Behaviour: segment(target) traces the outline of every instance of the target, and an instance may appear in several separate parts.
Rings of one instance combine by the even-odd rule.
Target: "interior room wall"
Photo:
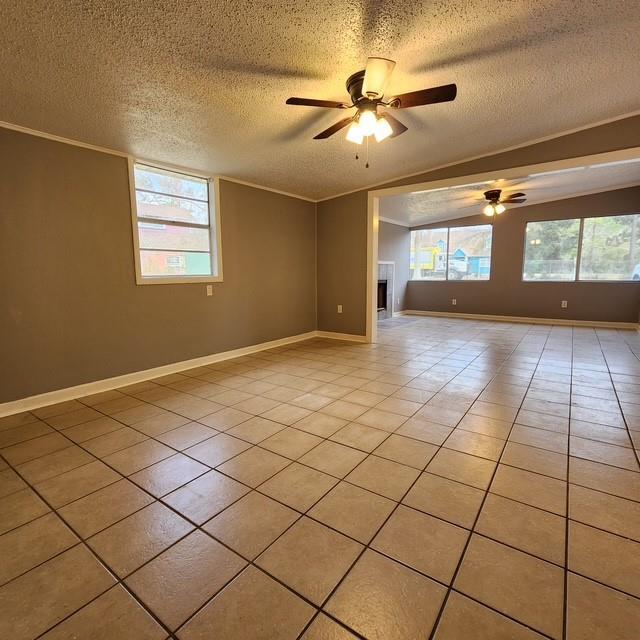
[[[410,228],[386,222],[380,220],[378,238],[378,261],[390,261],[395,263],[394,278],[394,301],[393,308],[394,312],[406,310],[406,289],[408,280],[410,265]]]
[[[318,204],[317,226],[317,273],[318,327],[327,327],[328,331],[351,334],[364,334],[363,330],[366,320],[366,295],[367,249],[366,245],[367,225],[367,192],[361,191],[342,198],[338,198]],[[342,305],[342,314],[337,311],[338,305]]]
[[[407,289],[407,309],[414,310],[582,320],[596,320],[616,322],[637,322],[640,305],[640,284],[633,282],[522,282],[525,232],[527,222],[640,212],[640,187],[619,190],[511,209],[499,216],[490,219],[482,215],[425,225],[416,228],[434,228],[493,223],[491,271],[490,281],[409,281]],[[567,300],[567,309],[561,308],[561,300]],[[458,303],[454,307],[451,301],[454,297]]]
[[[319,202],[317,208],[318,228],[323,230],[322,237],[318,234],[318,255],[329,257],[318,270],[318,329],[328,331],[345,331],[337,327],[347,327],[351,334],[366,335],[366,269],[364,265],[366,258],[359,265],[360,256],[366,256],[367,230],[367,189]],[[457,164],[399,180],[377,185],[373,189],[431,181],[575,157],[640,146],[640,116],[633,116],[516,149]],[[341,299],[353,301],[348,310],[349,322],[336,314],[335,299],[332,288],[339,281],[339,295]],[[356,235],[341,241],[352,249],[348,252],[333,252],[330,246],[334,239],[348,232]],[[390,144],[401,144],[400,137],[397,142],[392,140]]]
[[[315,203],[227,181],[220,182],[224,282],[213,284],[213,297],[206,297],[206,284],[135,285],[127,162],[125,158],[0,128],[0,403],[49,391],[311,331],[316,328]]]

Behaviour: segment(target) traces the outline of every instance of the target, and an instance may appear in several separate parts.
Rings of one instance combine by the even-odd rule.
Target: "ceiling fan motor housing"
[[[362,93],[363,81],[364,83],[365,70],[361,70],[349,76],[346,82],[346,86],[347,90],[351,97],[353,103],[355,104],[364,97]]]
[[[492,189],[494,190],[489,190],[483,193],[485,197],[489,202],[493,203],[497,203],[500,199],[501,191],[500,189]]]

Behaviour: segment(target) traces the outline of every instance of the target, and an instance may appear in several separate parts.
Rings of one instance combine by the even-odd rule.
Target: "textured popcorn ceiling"
[[[318,199],[628,113],[640,106],[640,57],[639,52],[640,12],[634,0],[574,0],[362,1],[158,0],[3,0],[0,4],[0,120],[131,153],[144,158],[222,174]],[[423,107],[396,113],[411,130],[399,138],[371,146],[369,170],[354,160],[355,147],[341,133],[325,141],[312,141],[312,136],[342,116],[343,112],[284,105],[291,95],[346,100],[344,81],[349,74],[363,67],[368,55],[391,57],[398,63],[388,92],[398,93],[451,82],[458,84],[458,99],[453,103]]]
[[[526,203],[508,205],[508,209],[564,199],[590,193],[607,191],[640,185],[640,159],[603,165],[579,167],[530,175],[506,180],[499,178],[499,171],[495,179],[483,182],[383,197],[379,199],[380,215],[384,220],[405,226],[415,226],[480,214],[487,203],[483,193],[490,189],[502,189],[502,199],[518,192],[525,192]]]

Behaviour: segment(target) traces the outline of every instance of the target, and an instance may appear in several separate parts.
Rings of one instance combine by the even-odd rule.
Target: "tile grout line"
[[[570,499],[570,471],[571,449],[571,420],[573,396],[573,383],[574,343],[575,337],[573,329],[571,329],[571,366],[569,386],[569,412],[567,430],[567,449],[566,472],[565,505],[565,525],[564,548],[563,587],[563,605],[562,636],[563,640],[567,640],[568,624],[568,589],[569,541],[569,527],[570,523],[569,519]]]
[[[366,451],[367,455],[363,461],[365,460],[372,455],[374,455],[374,452],[370,451],[371,452],[367,452]],[[293,425],[286,425],[282,428],[285,429],[288,427],[295,428],[295,424]],[[151,494],[154,499],[157,500],[161,501],[161,497],[160,499],[156,498],[153,494]],[[249,443],[253,446],[259,446],[260,443],[255,444],[251,443]],[[338,482],[342,481],[349,482],[345,480],[344,479],[344,478],[340,479],[338,479]],[[156,439],[152,436],[147,436],[147,434],[143,434],[147,437],[149,437],[152,439]],[[395,432],[389,432],[389,434],[385,440],[391,435]],[[126,426],[130,426],[130,427],[135,429],[136,428],[131,425],[124,425]],[[179,453],[183,453],[183,451],[179,450],[176,451]],[[442,448],[442,445],[439,446],[438,451]],[[321,440],[327,440],[330,438],[324,438]],[[249,488],[257,491],[257,487],[255,490],[253,487]],[[288,464],[286,468],[287,468],[292,465]],[[487,491],[486,490],[485,494],[488,492],[488,488]],[[197,422],[197,420],[194,420],[194,422]],[[203,473],[208,473],[208,471],[207,471]],[[342,445],[345,446],[350,446],[348,445]],[[155,464],[157,463],[152,463],[152,465]],[[179,514],[183,517],[185,517],[181,515],[183,514]],[[276,474],[278,473],[280,472],[276,472]],[[317,499],[320,500],[321,498]],[[214,437],[216,436],[211,436]],[[174,450],[175,452],[175,447]],[[186,455],[188,454],[183,454]],[[298,463],[301,464],[303,463]],[[208,466],[210,465],[205,465]],[[383,525],[384,527],[384,522]],[[216,435],[218,435],[217,433]],[[77,442],[76,444],[78,444]],[[319,442],[318,444],[320,444]],[[173,448],[172,446],[171,448]],[[149,466],[151,466],[150,464]],[[272,497],[271,499],[273,499]],[[226,508],[228,508],[227,506]],[[311,506],[310,508],[312,508]],[[326,524],[325,526],[327,526]],[[446,384],[445,385],[446,387]],[[452,431],[453,433],[453,430]],[[424,469],[423,470],[424,472]],[[397,509],[397,506],[396,507]],[[394,510],[395,512],[395,509]]]
[[[446,593],[430,634],[429,635],[429,640],[434,640],[436,634],[454,584],[462,565],[482,511],[500,463],[498,462],[494,469],[490,480],[485,491],[481,502],[470,531],[471,531],[466,541],[456,567],[452,576],[449,587]],[[546,333],[546,338],[541,348],[536,367],[533,372],[527,389],[528,390],[542,358],[551,333],[551,329]],[[505,442],[505,447],[515,423],[515,418]],[[531,629],[530,625],[519,621],[519,623],[526,627]],[[548,636],[544,632],[542,635]],[[535,628],[534,631],[539,632]],[[521,405],[524,401],[524,396]],[[502,452],[504,452],[504,446]]]
[[[48,500],[43,496],[5,459],[5,461],[23,480],[32,491],[38,495],[38,496],[56,516],[61,519],[77,538],[78,542],[68,549],[58,554],[58,556],[67,551],[81,545],[85,548],[98,563],[102,567],[114,578],[115,582],[106,589],[93,598],[86,602],[80,607],[74,610],[53,625],[50,626],[36,636],[37,639],[69,618],[77,612],[92,603],[113,588],[118,585],[122,586],[147,613],[168,633],[170,638],[175,638],[170,629],[142,602],[138,599],[119,576],[108,567],[97,554],[68,522],[64,521]]]
[[[372,549],[370,545],[398,509],[401,504],[421,476],[425,471],[430,462],[438,453],[443,447],[444,443],[455,429],[454,427],[434,454],[430,460],[426,463],[421,472],[411,484],[397,503],[393,509],[383,521],[376,531],[343,576],[336,585],[326,597],[321,608],[323,612],[333,618],[333,616],[324,609],[325,605],[330,601],[333,596],[338,590],[350,572],[367,550],[378,553],[376,549]],[[446,604],[448,593],[448,591],[443,600],[439,614],[434,621],[430,637],[433,635],[437,627],[440,616]],[[467,539],[467,544],[463,550],[460,559],[460,563],[464,556],[464,552],[472,535],[473,531],[469,529],[469,535]],[[299,640],[306,629],[306,627],[298,637]],[[482,388],[485,388],[495,376],[492,376],[491,380]],[[468,409],[460,419],[460,420],[468,413]],[[453,584],[455,574],[450,583]],[[478,512],[479,515],[482,505]],[[411,568],[412,572],[416,570]],[[430,576],[428,579],[433,580]],[[496,462],[496,470],[498,466]],[[386,554],[382,554],[387,558]],[[488,491],[488,486],[485,495]]]

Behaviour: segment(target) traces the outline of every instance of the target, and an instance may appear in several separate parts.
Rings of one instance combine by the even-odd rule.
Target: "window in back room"
[[[567,219],[536,222],[528,222],[525,231],[525,250],[523,274],[523,281],[573,281],[576,277],[576,270],[580,228],[580,219]]]
[[[492,225],[475,225],[445,228],[411,230],[410,276],[412,280],[429,280],[433,281],[452,280],[489,280],[491,269]]]
[[[528,281],[640,281],[640,214],[592,217],[580,219],[554,220],[527,223],[526,230],[523,280]]]
[[[588,218],[584,220],[580,258],[579,280],[598,280],[613,281],[640,280],[640,214]]]

